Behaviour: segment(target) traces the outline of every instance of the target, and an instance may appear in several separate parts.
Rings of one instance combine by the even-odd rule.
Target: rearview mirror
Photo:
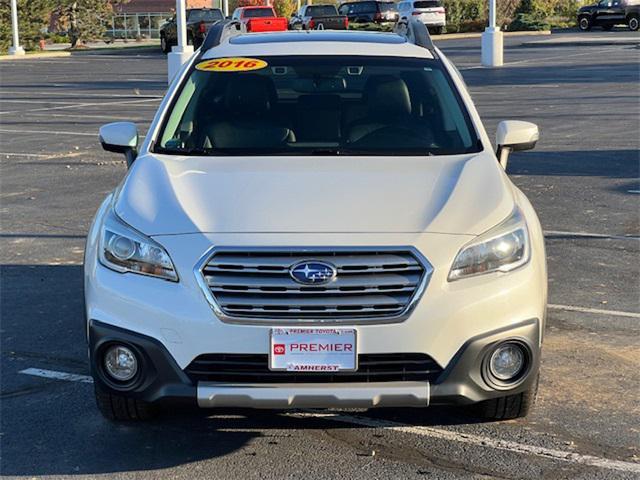
[[[107,151],[124,154],[129,168],[137,156],[138,138],[138,133],[136,125],[131,122],[116,122],[103,125],[99,131],[99,136],[103,149]]]
[[[501,165],[506,170],[509,154],[513,151],[520,151],[532,149],[534,148],[539,138],[539,130],[537,125],[529,122],[512,120],[499,122],[496,134],[496,140],[497,150],[496,154]]]

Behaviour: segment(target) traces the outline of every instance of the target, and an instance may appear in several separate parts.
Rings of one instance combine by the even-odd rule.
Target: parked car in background
[[[327,4],[329,5],[303,5],[298,11],[294,13],[289,21],[289,29],[305,30],[322,29],[343,30],[348,28],[348,18],[344,15],[339,15],[335,5]]]
[[[288,21],[286,18],[277,16],[272,6],[252,6],[250,7],[237,7],[233,13],[232,19],[240,22],[242,31],[248,32],[288,31]]]
[[[387,1],[374,1],[367,0],[363,1],[347,2],[340,5],[338,9],[339,15],[345,15],[350,23],[375,23],[379,24],[390,23],[395,23],[398,19],[398,13],[396,3]]]
[[[578,12],[578,24],[581,31],[589,31],[592,27],[598,26],[605,30],[610,30],[616,25],[627,25],[630,30],[635,31],[639,30],[640,6],[640,0],[602,0],[595,4],[581,7]]]
[[[194,46],[197,49],[202,44],[210,26],[215,23],[224,19],[224,13],[219,9],[200,8],[196,9],[190,9],[186,10],[187,43]],[[164,53],[170,52],[172,46],[177,45],[177,26],[176,17],[174,16],[164,23],[160,28],[160,36],[161,48]]]
[[[419,20],[427,26],[432,33],[441,34],[446,24],[446,11],[442,0],[411,0],[399,2],[397,6],[400,18],[408,19],[413,18]]]

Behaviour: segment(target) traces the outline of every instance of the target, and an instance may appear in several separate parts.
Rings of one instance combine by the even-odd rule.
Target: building
[[[176,4],[175,0],[133,0],[115,6],[112,22],[107,31],[107,35],[116,38],[159,38],[159,27],[169,18],[173,16]],[[220,8],[221,0],[186,0],[187,8]]]

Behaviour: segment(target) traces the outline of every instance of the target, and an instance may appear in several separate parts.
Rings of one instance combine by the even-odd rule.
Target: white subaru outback
[[[125,178],[100,207],[88,236],[84,265],[87,327],[91,367],[99,410],[111,420],[148,419],[161,404],[181,402],[202,407],[314,408],[425,407],[432,405],[469,405],[490,419],[525,416],[535,398],[545,317],[547,284],[543,235],[532,205],[505,175],[508,152],[532,148],[538,138],[537,126],[524,122],[501,122],[494,152],[459,72],[431,42],[424,26],[418,22],[400,23],[396,33],[322,31],[240,34],[232,21],[214,25],[202,47],[174,79],[141,146],[134,124],[119,123],[102,126],[99,137],[105,149],[126,154],[130,168]]]

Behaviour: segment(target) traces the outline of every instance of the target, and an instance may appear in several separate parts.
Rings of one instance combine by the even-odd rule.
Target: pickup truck
[[[581,7],[578,12],[578,25],[581,31],[589,31],[593,26],[598,26],[607,31],[612,29],[615,25],[624,24],[632,31],[636,31],[639,29],[640,7],[640,0],[601,0],[596,4]]]
[[[215,23],[224,19],[224,15],[220,9],[198,8],[196,9],[190,9],[186,10],[187,43],[194,46],[196,49],[200,47],[208,31],[209,27]],[[161,48],[164,53],[169,53],[172,46],[177,45],[177,23],[175,15],[163,24],[160,28],[160,36]]]
[[[253,6],[249,7],[242,7],[236,8],[231,19],[239,21],[243,32],[257,32],[284,31],[288,30],[288,22],[286,18],[277,16],[273,8],[269,6]]]
[[[293,30],[308,30],[319,29],[346,30],[348,27],[348,18],[344,15],[339,15],[336,6],[330,5],[304,5],[296,12],[292,16],[289,22],[289,28]]]

